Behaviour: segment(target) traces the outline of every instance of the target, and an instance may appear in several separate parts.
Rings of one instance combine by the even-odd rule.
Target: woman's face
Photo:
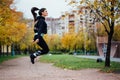
[[[42,12],[42,16],[48,16],[48,14],[47,10],[44,10],[44,12]]]

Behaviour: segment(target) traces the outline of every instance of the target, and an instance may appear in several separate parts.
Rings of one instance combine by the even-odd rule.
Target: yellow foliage
[[[52,50],[57,50],[61,48],[61,43],[60,36],[56,35],[58,34],[53,34],[51,35],[46,35],[44,36],[45,40],[47,43],[51,51]]]
[[[22,14],[21,12],[18,12],[14,10],[10,9],[9,5],[10,6],[12,4],[13,0],[5,1],[7,0],[2,0],[0,3],[0,34],[1,32],[0,37],[0,41],[5,44],[9,44],[13,42],[17,42],[20,41],[25,34],[26,32],[26,25],[23,23],[21,23],[20,18],[21,20]]]
[[[70,50],[74,50],[80,48],[78,49],[82,48],[82,47],[84,43],[83,39],[84,41],[84,36],[82,32],[81,32],[77,34],[75,33],[67,33],[63,36],[61,40],[62,46],[64,48]]]
[[[94,8],[97,9],[99,5],[97,0],[95,0],[94,3]]]

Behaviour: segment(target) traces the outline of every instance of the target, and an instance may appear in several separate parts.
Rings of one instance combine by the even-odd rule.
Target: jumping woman
[[[45,21],[45,17],[49,15],[48,14],[46,8],[43,8],[39,9],[35,7],[34,6],[31,10],[32,14],[34,18],[34,34],[35,32],[33,42],[38,44],[42,49],[43,50],[39,50],[34,53],[30,54],[30,58],[33,65],[35,62],[34,61],[36,57],[44,54],[47,54],[49,51],[48,45],[46,43],[43,37],[45,33],[46,35],[47,31],[47,25]],[[38,11],[39,16],[36,15],[38,14],[34,11]]]

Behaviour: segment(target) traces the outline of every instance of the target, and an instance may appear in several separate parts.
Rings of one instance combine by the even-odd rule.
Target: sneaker
[[[30,55],[31,63],[34,64],[35,62],[34,61],[36,57],[32,54]]]

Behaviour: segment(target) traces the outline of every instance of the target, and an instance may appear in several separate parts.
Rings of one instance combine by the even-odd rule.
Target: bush
[[[73,55],[73,53],[75,52],[71,51],[70,50],[69,55]]]

